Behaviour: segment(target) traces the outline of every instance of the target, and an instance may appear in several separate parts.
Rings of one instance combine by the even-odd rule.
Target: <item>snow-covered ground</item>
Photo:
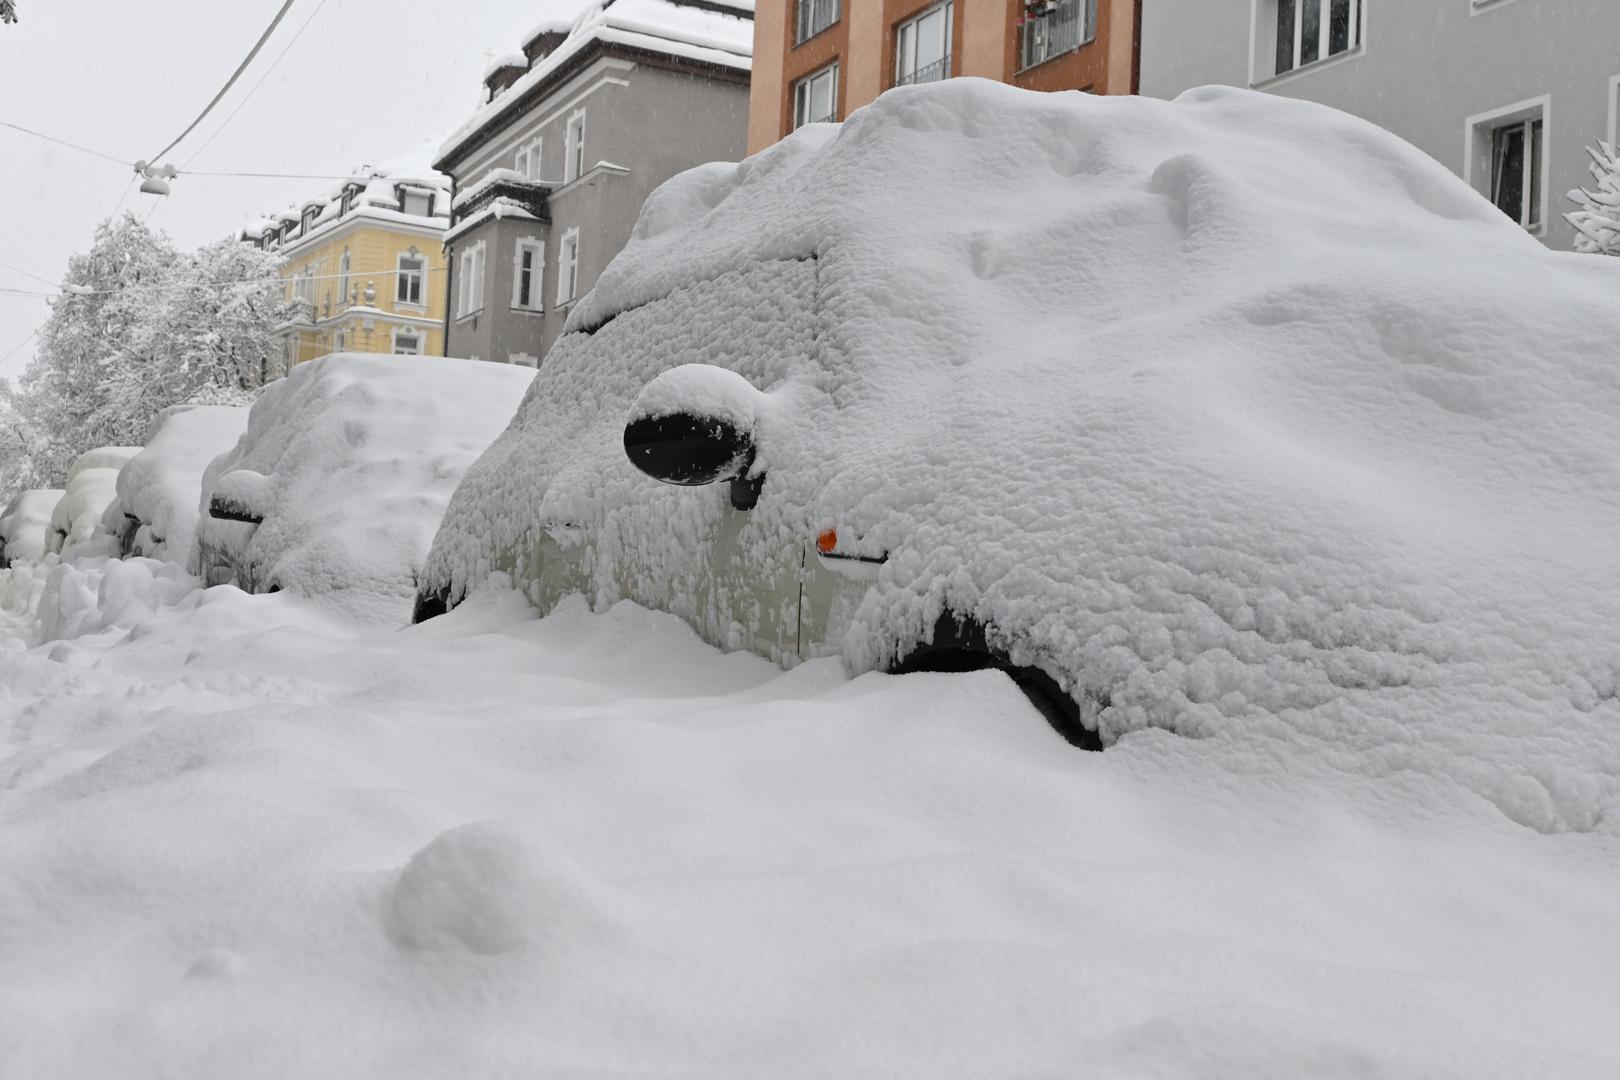
[[[539,620],[510,592],[487,590],[445,618],[398,632],[360,631],[296,596],[191,589],[173,565],[81,559],[56,571],[51,589],[115,612],[116,629],[29,647],[19,620],[0,625],[0,1031],[5,1076],[461,1077],[605,1074],[1614,1077],[1620,1067],[1620,843],[1614,823],[1549,835],[1522,826],[1457,783],[1413,772],[1370,778],[1322,765],[1308,743],[1132,732],[1100,756],[1067,748],[999,674],[846,677],[830,659],[785,672],[760,658],[711,650],[676,619],[624,604],[594,615],[578,600]]]

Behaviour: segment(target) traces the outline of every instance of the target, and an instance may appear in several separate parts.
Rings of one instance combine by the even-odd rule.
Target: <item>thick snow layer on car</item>
[[[20,492],[7,506],[0,518],[0,570],[12,561],[37,562],[45,553],[52,512],[64,493],[61,489],[31,489]]]
[[[204,515],[198,525],[199,569],[206,575],[215,561],[227,564],[240,585],[253,591],[287,590],[329,602],[356,619],[407,622],[419,568],[450,495],[466,467],[507,423],[533,374],[532,369],[448,358],[336,354],[297,367],[259,395],[237,445],[210,462],[200,485],[204,511],[216,494],[244,516],[263,517],[260,525]]]
[[[69,469],[63,496],[57,501],[52,511],[47,539],[47,551],[65,557],[73,548],[90,540],[97,530],[108,507],[116,498],[118,477],[122,468],[141,451],[141,447],[100,447],[81,454]]]
[[[724,491],[661,489],[626,462],[618,440],[639,386],[670,366],[699,361],[737,370],[776,401],[757,440],[767,491],[752,556],[770,558],[764,538],[832,526],[890,555],[841,645],[852,671],[880,666],[925,637],[946,609],[978,618],[1016,658],[1059,675],[1109,742],[1148,727],[1217,738],[1304,740],[1346,769],[1441,772],[1537,830],[1588,829],[1620,808],[1620,559],[1620,366],[1620,263],[1547,251],[1436,162],[1376,127],[1318,105],[1221,87],[1193,91],[1174,101],[1049,94],[960,79],[891,91],[838,127],[812,126],[738,166],[708,166],[672,180],[650,198],[632,242],[575,310],[518,415],[457,492],[428,566],[427,585],[457,594],[548,528],[588,522],[599,602],[614,600],[614,563],[667,561],[719,512]]]
[[[246,428],[248,410],[241,406],[174,406],[161,416],[145,449],[129,461],[117,478],[117,499],[107,509],[102,525],[115,535],[131,527],[130,554],[167,560],[183,567],[193,563],[192,550],[198,518],[202,476],[212,459],[231,448]]]

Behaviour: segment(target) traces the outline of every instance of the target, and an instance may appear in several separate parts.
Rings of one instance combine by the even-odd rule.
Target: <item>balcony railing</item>
[[[1032,0],[1026,4],[1024,18],[1019,28],[1020,40],[1019,69],[1032,67],[1054,57],[1076,49],[1091,37],[1087,11],[1092,6],[1090,0]]]
[[[795,44],[802,43],[838,22],[840,17],[841,0],[798,0],[796,18],[796,33]]]
[[[897,76],[896,85],[905,85],[927,83],[944,80],[951,76],[951,57],[947,55],[938,61],[916,68],[909,72],[902,72]]]

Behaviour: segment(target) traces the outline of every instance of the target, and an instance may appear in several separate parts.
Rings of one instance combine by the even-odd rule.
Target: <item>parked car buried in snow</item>
[[[211,461],[203,475],[194,570],[210,585],[231,583],[251,592],[287,591],[316,599],[357,620],[380,623],[408,619],[418,571],[450,494],[465,467],[486,447],[510,417],[533,374],[532,369],[438,357],[334,354],[298,366],[258,396],[237,444]]]
[[[53,510],[65,493],[59,489],[31,489],[20,492],[0,514],[0,570],[9,569],[13,562],[37,562],[46,552],[48,531]]]
[[[625,598],[682,616],[709,642],[786,661],[838,653],[851,671],[999,667],[1013,675],[1071,743],[1095,747],[1147,726],[1206,735],[1244,724],[1385,724],[1402,688],[1449,688],[1465,714],[1496,698],[1477,673],[1504,631],[1551,669],[1618,641],[1620,590],[1613,560],[1575,572],[1526,523],[1556,521],[1566,545],[1604,552],[1620,532],[1617,434],[1620,263],[1548,252],[1445,168],[1385,131],[1321,106],[1219,87],[1171,101],[1028,93],[971,79],[893,90],[840,126],[810,126],[741,165],[708,165],[672,180],[649,198],[632,241],[575,309],[510,427],[465,474],[425,565],[417,618],[442,612],[493,572],[507,573],[542,611],[575,591],[600,604]],[[1526,629],[1522,597],[1558,595],[1575,633]]]

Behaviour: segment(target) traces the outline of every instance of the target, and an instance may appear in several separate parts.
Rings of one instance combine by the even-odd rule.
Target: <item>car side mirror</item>
[[[236,470],[225,475],[217,481],[210,497],[208,514],[215,519],[237,521],[256,525],[261,524],[264,518],[263,506],[268,505],[269,477],[247,470]]]
[[[748,510],[756,505],[764,480],[763,474],[749,476],[756,458],[755,427],[761,393],[737,373],[710,365],[692,364],[668,370],[648,383],[634,403],[624,433],[624,449],[632,465],[653,478],[672,485],[697,486],[729,480],[731,502],[735,509]]]

